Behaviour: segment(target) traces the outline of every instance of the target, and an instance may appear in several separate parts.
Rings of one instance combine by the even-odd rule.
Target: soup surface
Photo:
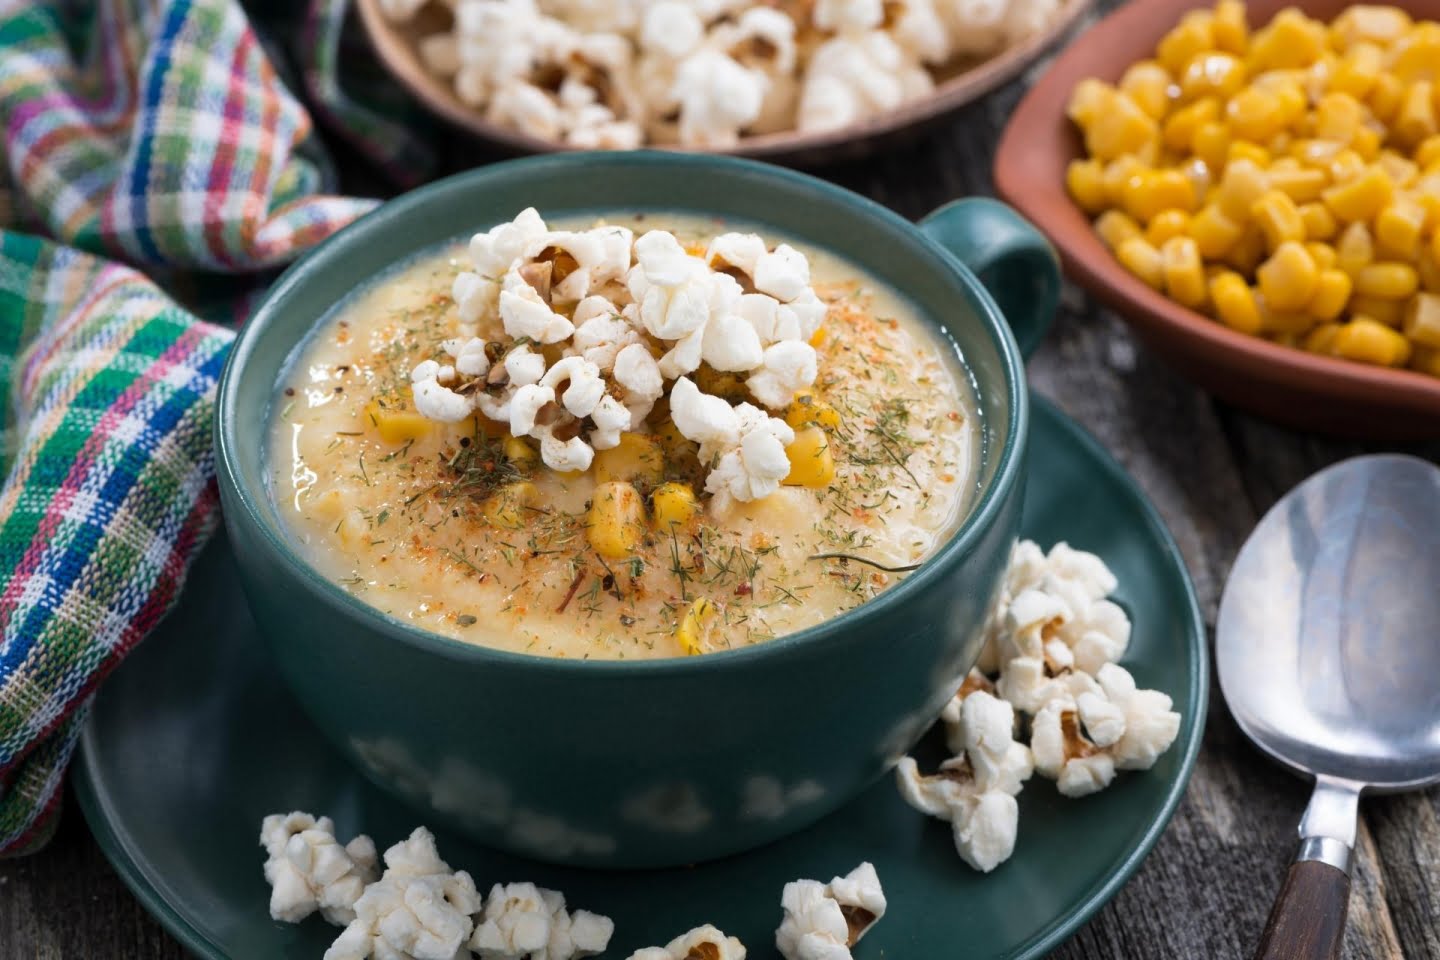
[[[702,653],[759,643],[828,620],[889,588],[941,545],[961,522],[974,489],[979,430],[968,380],[953,345],[931,333],[906,302],[849,263],[818,249],[804,248],[814,292],[824,304],[823,321],[808,340],[815,352],[814,383],[786,407],[766,411],[793,427],[789,473],[774,492],[750,500],[706,492],[706,472],[717,467],[677,430],[666,395],[612,450],[597,450],[588,470],[560,472],[547,466],[537,443],[478,413],[451,424],[420,416],[410,374],[424,361],[444,357],[442,341],[476,333],[498,356],[508,338],[495,316],[463,318],[452,291],[458,274],[471,269],[459,246],[425,255],[368,285],[334,311],[299,348],[278,388],[270,440],[274,495],[301,551],[317,569],[378,610],[432,632],[491,647],[554,657],[632,659]],[[714,220],[652,214],[605,217],[642,235],[663,228],[694,253],[720,232],[745,228]],[[688,378],[709,395],[750,402],[743,379],[702,364]],[[551,365],[567,351],[562,342],[542,348]],[[663,347],[651,338],[645,348],[658,357]],[[603,221],[563,224],[580,231]]]

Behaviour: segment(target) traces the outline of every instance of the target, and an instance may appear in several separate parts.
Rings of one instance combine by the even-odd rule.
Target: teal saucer
[[[1100,554],[1120,578],[1119,600],[1135,621],[1133,641],[1124,662],[1142,685],[1168,691],[1184,717],[1177,742],[1152,771],[1123,774],[1109,790],[1082,800],[1065,799],[1046,780],[1033,780],[1020,796],[1020,835],[1014,857],[988,876],[969,870],[954,853],[948,824],[929,820],[905,806],[888,776],[850,805],[801,833],[742,856],[688,868],[649,872],[598,872],[542,865],[481,848],[443,830],[437,831],[441,854],[454,867],[467,869],[483,889],[494,882],[529,880],[563,891],[572,905],[610,915],[617,925],[609,957],[621,958],[708,921],[746,942],[751,960],[772,960],[782,884],[797,877],[827,879],[868,859],[875,864],[892,906],[857,951],[857,959],[1040,957],[1073,933],[1132,876],[1168,822],[1183,794],[1200,744],[1208,685],[1206,638],[1192,586],[1173,541],[1133,481],[1088,435],[1047,402],[1034,399],[1023,534],[1047,546],[1060,539]],[[296,927],[270,921],[257,838],[260,819],[269,812],[302,809],[334,817],[341,836],[367,831],[383,850],[423,821],[416,814],[370,785],[326,744],[287,693],[265,654],[236,583],[230,548],[222,539],[204,552],[175,611],[105,684],[94,705],[74,770],[77,794],[97,841],[129,887],[170,932],[201,958],[318,960],[338,931],[316,917]],[[936,761],[941,747],[934,733],[924,746]]]

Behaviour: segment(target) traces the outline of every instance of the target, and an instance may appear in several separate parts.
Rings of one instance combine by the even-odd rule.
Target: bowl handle
[[[1024,357],[1029,358],[1042,340],[1054,316],[1060,294],[1061,276],[1056,256],[1044,235],[1009,206],[989,198],[964,198],[939,207],[921,221],[918,227],[977,275],[998,306],[1012,330]]]

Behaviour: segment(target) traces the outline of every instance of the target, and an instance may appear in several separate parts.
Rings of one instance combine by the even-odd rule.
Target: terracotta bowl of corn
[[[1358,6],[1323,0],[1285,8],[1279,0],[1220,0],[1214,7],[1185,0],[1148,0],[1120,8],[1064,52],[1022,103],[1001,142],[994,167],[998,191],[1050,235],[1070,276],[1125,316],[1143,340],[1189,377],[1228,402],[1286,424],[1328,433],[1384,440],[1440,436],[1440,0],[1415,0],[1403,6]]]

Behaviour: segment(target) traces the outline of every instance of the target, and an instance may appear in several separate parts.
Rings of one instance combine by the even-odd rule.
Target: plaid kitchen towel
[[[282,24],[275,32],[301,40],[293,65],[266,43],[235,0],[99,0],[95,2],[0,0],[0,370],[4,376],[0,493],[0,857],[36,850],[52,832],[63,774],[96,685],[171,607],[194,556],[216,523],[211,424],[215,385],[232,333],[179,307],[154,281],[202,300],[218,291],[243,312],[235,277],[279,266],[367,210],[374,202],[333,195],[310,115],[290,90],[305,88],[324,101],[319,114],[372,162],[414,174],[426,170],[426,156],[396,122],[344,93],[337,68],[345,59],[344,0],[316,0],[298,30]],[[287,88],[279,71],[293,69],[300,81]]]

